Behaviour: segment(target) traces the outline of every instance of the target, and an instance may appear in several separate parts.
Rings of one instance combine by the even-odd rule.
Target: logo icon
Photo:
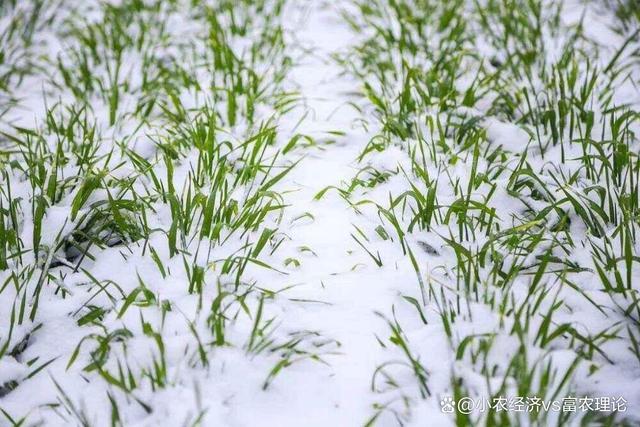
[[[447,413],[453,413],[454,411],[455,402],[452,397],[448,396],[444,396],[440,401],[441,407],[442,412]]]

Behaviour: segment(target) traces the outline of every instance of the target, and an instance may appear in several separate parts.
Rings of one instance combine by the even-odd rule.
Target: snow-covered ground
[[[637,423],[640,419],[639,193],[640,13],[596,1],[465,1],[439,2],[265,0],[190,2],[47,0],[0,5],[2,51],[0,108],[0,425],[155,425],[180,426],[523,425]],[[504,397],[509,411],[496,409]]]

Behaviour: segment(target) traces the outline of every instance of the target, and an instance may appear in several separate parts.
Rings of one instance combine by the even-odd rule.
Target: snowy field
[[[0,0],[0,426],[489,426],[640,425],[640,1],[627,0]]]

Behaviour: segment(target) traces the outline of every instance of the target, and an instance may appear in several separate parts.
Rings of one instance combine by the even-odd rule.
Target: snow
[[[281,343],[300,333],[310,333],[302,347],[320,351],[324,364],[307,358],[288,366],[264,388],[266,377],[278,361],[279,354],[251,354],[245,347],[255,320],[235,306],[228,333],[234,345],[214,348],[206,365],[198,361],[197,342],[212,332],[201,306],[209,306],[234,279],[223,275],[214,260],[224,259],[242,248],[244,242],[235,235],[227,244],[210,249],[207,239],[192,242],[187,253],[170,258],[165,236],[157,232],[142,246],[94,249],[81,270],[58,277],[72,292],[62,298],[47,287],[39,303],[38,321],[42,325],[19,358],[0,358],[0,384],[27,376],[35,366],[51,361],[44,372],[24,380],[15,390],[0,399],[0,406],[11,414],[52,425],[67,425],[67,420],[54,414],[49,405],[56,401],[70,410],[65,395],[93,426],[110,424],[109,396],[116,399],[126,426],[185,425],[201,417],[202,426],[344,426],[364,423],[374,415],[374,404],[389,403],[406,425],[454,426],[454,420],[442,412],[440,398],[453,395],[451,376],[464,378],[473,396],[487,394],[489,386],[468,356],[457,358],[440,316],[447,298],[462,294],[452,269],[458,261],[442,237],[450,236],[447,226],[413,233],[406,237],[421,272],[417,273],[397,240],[373,238],[365,244],[371,253],[379,255],[383,265],[377,266],[356,240],[364,241],[358,230],[366,230],[369,237],[381,222],[377,207],[369,202],[352,209],[340,193],[362,167],[357,158],[379,130],[370,115],[368,126],[362,126],[362,114],[353,105],[361,105],[367,114],[371,108],[357,93],[362,83],[339,68],[330,57],[355,45],[358,36],[343,22],[338,5],[313,2],[306,7],[294,5],[285,11],[286,37],[305,46],[286,83],[299,91],[304,103],[276,121],[280,147],[297,133],[333,143],[290,152],[287,162],[301,161],[277,187],[287,206],[278,232],[287,238],[268,260],[277,270],[248,264],[245,275],[275,295],[266,302],[264,318],[277,318],[273,339]],[[465,304],[453,335],[458,344],[469,336],[491,335],[493,342],[485,359],[496,368],[493,380],[497,385],[520,350],[518,339],[508,333],[515,321],[484,301]],[[167,367],[167,387],[154,390],[145,381],[127,397],[93,373],[81,369],[92,361],[86,336],[101,337],[125,327],[134,335],[123,344],[113,341],[105,368],[116,373],[121,362],[139,377],[161,355]],[[628,356],[624,342],[606,342],[607,353],[621,355],[592,375],[580,374],[576,389],[598,395],[623,395],[629,402],[630,416],[640,419],[640,371]],[[576,310],[555,318],[575,325],[587,335],[611,326],[612,304],[601,296],[590,274],[581,288],[609,310],[602,314],[581,295],[564,292],[559,296]],[[427,368],[431,397],[421,400],[413,371],[401,363],[387,366],[398,384],[395,388],[374,375],[380,366],[405,359],[401,351],[390,344],[390,324],[399,321],[416,359]],[[519,154],[535,144],[530,131],[490,116],[482,121],[489,143]],[[45,212],[42,244],[52,247],[79,225],[70,220],[73,193]],[[385,171],[410,170],[412,164],[399,143],[367,158],[368,164]],[[385,183],[373,189],[357,190],[357,198],[381,204],[406,190],[406,179],[395,173]],[[552,363],[560,374],[570,368],[577,354],[561,347],[544,353],[531,341],[529,358]],[[145,130],[112,129],[115,139],[124,134],[133,135],[131,149],[147,160],[157,155],[157,146]],[[506,225],[525,208],[507,193],[503,179],[491,200]],[[181,192],[198,157],[194,152],[175,165],[172,184]],[[511,289],[495,289],[497,301],[512,298],[527,305],[529,281],[517,280]],[[111,308],[102,321],[104,329],[89,325],[79,329],[76,322],[89,312],[89,304]],[[406,298],[424,299],[416,274],[436,295],[425,309],[426,326]],[[195,267],[202,267],[207,285],[200,296],[186,292]],[[0,294],[1,314],[5,320],[21,296],[10,288]],[[149,219],[153,227],[169,229],[172,211],[164,204]],[[468,185],[470,160],[448,166],[446,173]],[[126,313],[120,313],[123,298],[142,287],[154,297],[145,303],[142,292]],[[38,121],[42,120],[40,96],[34,92],[25,103]],[[185,91],[179,95],[186,107],[202,106],[205,101]],[[439,203],[452,203],[456,195],[445,185],[438,188]],[[387,410],[376,420],[379,425],[397,425],[396,414]],[[11,345],[20,341],[31,329],[23,323],[12,332]],[[25,212],[22,239],[31,243],[30,212]],[[118,283],[101,293],[87,286],[91,282]],[[241,204],[250,189],[241,187],[229,196]],[[153,248],[167,273],[163,276],[148,252]],[[24,180],[15,193],[31,198],[29,184]],[[155,166],[161,183],[169,185],[165,166]],[[588,250],[572,254],[592,268]],[[135,172],[125,164],[112,175],[124,177]],[[595,37],[615,37],[593,26],[589,31]],[[152,337],[155,332],[165,338],[162,351]],[[529,328],[537,331],[544,319],[536,316]],[[67,366],[79,344],[82,350],[73,366]],[[95,192],[89,202],[107,199],[105,192]],[[0,338],[9,336],[7,324],[0,324]],[[103,105],[97,105],[96,116],[108,117]],[[581,236],[586,231],[573,224],[572,235]],[[172,17],[173,26],[186,25],[180,16]],[[441,168],[429,164],[429,173],[436,177]],[[544,299],[542,312],[551,308],[554,301]],[[545,221],[557,221],[557,213],[551,211]],[[252,314],[259,302],[247,299]],[[517,394],[517,384],[509,384],[508,393]],[[485,196],[488,190],[480,186],[478,195]],[[38,276],[28,284],[32,293]],[[275,225],[275,219],[268,218],[265,226]],[[531,161],[538,167],[544,162],[537,158]],[[295,257],[300,265],[285,263]],[[328,185],[334,188],[317,197]],[[2,272],[0,284],[10,276]],[[134,85],[139,77],[131,71]],[[108,141],[101,149],[109,152]]]

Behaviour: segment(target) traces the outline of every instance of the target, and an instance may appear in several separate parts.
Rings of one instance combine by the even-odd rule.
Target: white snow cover
[[[21,206],[20,238],[26,246],[21,266],[34,266],[30,277],[13,258],[0,274],[0,345],[8,348],[0,359],[0,408],[15,421],[25,417],[27,425],[111,425],[114,415],[126,426],[293,426],[362,425],[373,419],[376,425],[455,426],[455,418],[442,411],[441,399],[454,395],[453,378],[463,378],[467,393],[478,398],[498,389],[521,345],[514,333],[516,314],[501,312],[500,303],[513,299],[515,307],[530,304],[531,275],[516,278],[510,289],[493,289],[494,302],[465,299],[456,278],[455,223],[406,233],[406,251],[389,221],[382,219],[379,208],[410,189],[412,162],[404,142],[396,141],[361,160],[361,153],[383,129],[373,104],[362,95],[363,81],[335,60],[363,42],[364,34],[348,26],[342,12],[358,12],[350,2],[288,1],[279,19],[292,65],[282,83],[285,91],[297,92],[297,101],[284,114],[266,101],[255,111],[256,123],[274,124],[277,137],[264,156],[281,169],[296,164],[272,189],[280,195],[283,208],[266,216],[251,231],[232,233],[222,244],[191,229],[179,254],[171,254],[168,236],[174,220],[172,203],[155,199],[144,219],[151,235],[121,245],[118,237],[102,236],[109,245],[89,248],[81,269],[65,258],[65,249],[50,250],[88,222],[93,207],[116,195],[108,185],[94,191],[76,212],[74,202],[83,188],[80,184],[45,209],[38,255],[33,250],[34,234],[32,200],[37,197],[28,177],[32,171],[9,170],[0,183]],[[533,384],[542,381],[539,369],[550,363],[556,373],[548,382],[559,385],[565,372],[575,365],[571,381],[560,388],[571,396],[625,396],[630,423],[640,422],[640,367],[631,350],[625,320],[610,297],[602,292],[593,260],[584,225],[576,221],[567,226],[577,244],[572,254],[553,252],[585,267],[571,277],[582,293],[550,282],[537,310],[546,315],[561,300],[564,304],[552,317],[556,325],[567,322],[586,337],[607,331],[622,338],[603,342],[597,362],[577,362],[577,346],[557,344],[543,349],[534,337],[545,321],[544,315],[530,317],[527,354]],[[191,191],[189,183],[201,160],[194,147],[177,157],[170,171],[164,161],[161,138],[178,139],[160,120],[135,121],[143,58],[126,51],[120,77],[131,91],[122,93],[116,123],[110,121],[109,101],[92,94],[91,113],[102,139],[97,151],[104,156],[94,170],[105,171],[104,181],[132,178],[132,187],[140,194],[173,186],[179,198],[200,190],[206,202],[211,182]],[[229,111],[228,99],[213,100],[203,88],[222,83],[205,67],[195,68],[210,30],[185,2],[181,7],[167,9],[168,45],[153,45],[168,62],[182,63],[199,83],[177,94],[190,120],[195,110],[211,103],[221,115]],[[571,159],[583,154],[577,146],[551,149],[539,156],[534,128],[493,115],[480,104],[459,113],[480,119],[479,126],[490,145],[518,155],[528,151],[530,164],[539,171],[554,167],[561,155]],[[48,75],[60,77],[54,68],[28,76],[12,94],[20,99],[2,118],[2,135],[13,134],[15,127],[38,128],[46,122],[46,104],[72,105],[76,100],[70,90],[53,86]],[[613,17],[588,2],[566,2],[562,14],[568,25],[581,18],[589,36],[603,45],[608,59],[625,40],[607,29]],[[436,197],[440,205],[452,205],[458,197],[447,181],[468,188],[473,159],[453,156],[449,164],[426,164],[427,174],[439,178]],[[527,207],[510,193],[507,174],[497,179],[490,206],[496,207],[502,229],[521,225]],[[45,52],[64,61],[71,46],[56,28],[42,28],[26,55]],[[264,229],[275,230],[265,250],[244,268],[241,279],[225,269],[225,261],[255,245]],[[496,370],[487,376],[468,353],[459,358],[455,351],[466,338],[485,335],[493,340],[484,358]],[[258,127],[241,118],[217,130],[216,138],[236,148]],[[413,358],[428,371],[426,396],[402,347],[389,340],[398,326]],[[365,165],[389,175],[378,185],[346,191]],[[225,202],[242,208],[257,191],[254,182],[235,186]],[[227,306],[224,345],[216,345],[211,306]],[[90,1],[74,4],[87,19],[101,21],[106,2]],[[640,107],[639,88],[626,83],[614,95],[629,105]],[[151,164],[159,184],[135,167],[123,146]],[[237,53],[251,49],[251,29],[229,41]],[[71,179],[81,173],[74,163],[59,164],[59,176]],[[233,167],[243,167],[240,151],[222,147]],[[409,228],[411,205],[397,207],[404,231]],[[441,312],[458,309],[456,323],[445,326]],[[91,307],[101,307],[100,323],[84,319]],[[189,285],[201,270],[203,290],[190,293]],[[510,377],[503,394],[516,397],[519,385]],[[167,371],[161,386],[148,379],[158,369]],[[74,16],[64,0],[55,19]],[[87,369],[106,348],[106,358],[101,368]],[[634,262],[630,275],[635,287],[640,281],[640,270]],[[282,151],[296,134],[304,135],[294,149]],[[490,240],[483,234],[469,245],[479,249]],[[253,339],[256,325],[265,328],[255,337],[264,340],[264,352]],[[490,193],[488,184],[473,190],[478,199]],[[543,221],[558,223],[559,213],[551,209]],[[530,196],[528,206],[543,210],[545,203]],[[491,280],[489,266],[477,274],[481,281]],[[177,40],[198,40],[193,47],[182,49]],[[42,286],[33,320],[34,291]],[[266,75],[274,72],[270,64],[258,63]],[[10,16],[1,17],[0,30],[8,27]],[[533,263],[542,252],[538,249],[526,258]],[[489,56],[493,47],[481,45],[482,56]],[[558,413],[550,415],[549,423],[560,422]],[[22,309],[25,314],[21,323],[14,320]],[[434,115],[428,106],[418,114]],[[488,168],[483,157],[477,168]],[[609,236],[615,227],[604,225]]]

